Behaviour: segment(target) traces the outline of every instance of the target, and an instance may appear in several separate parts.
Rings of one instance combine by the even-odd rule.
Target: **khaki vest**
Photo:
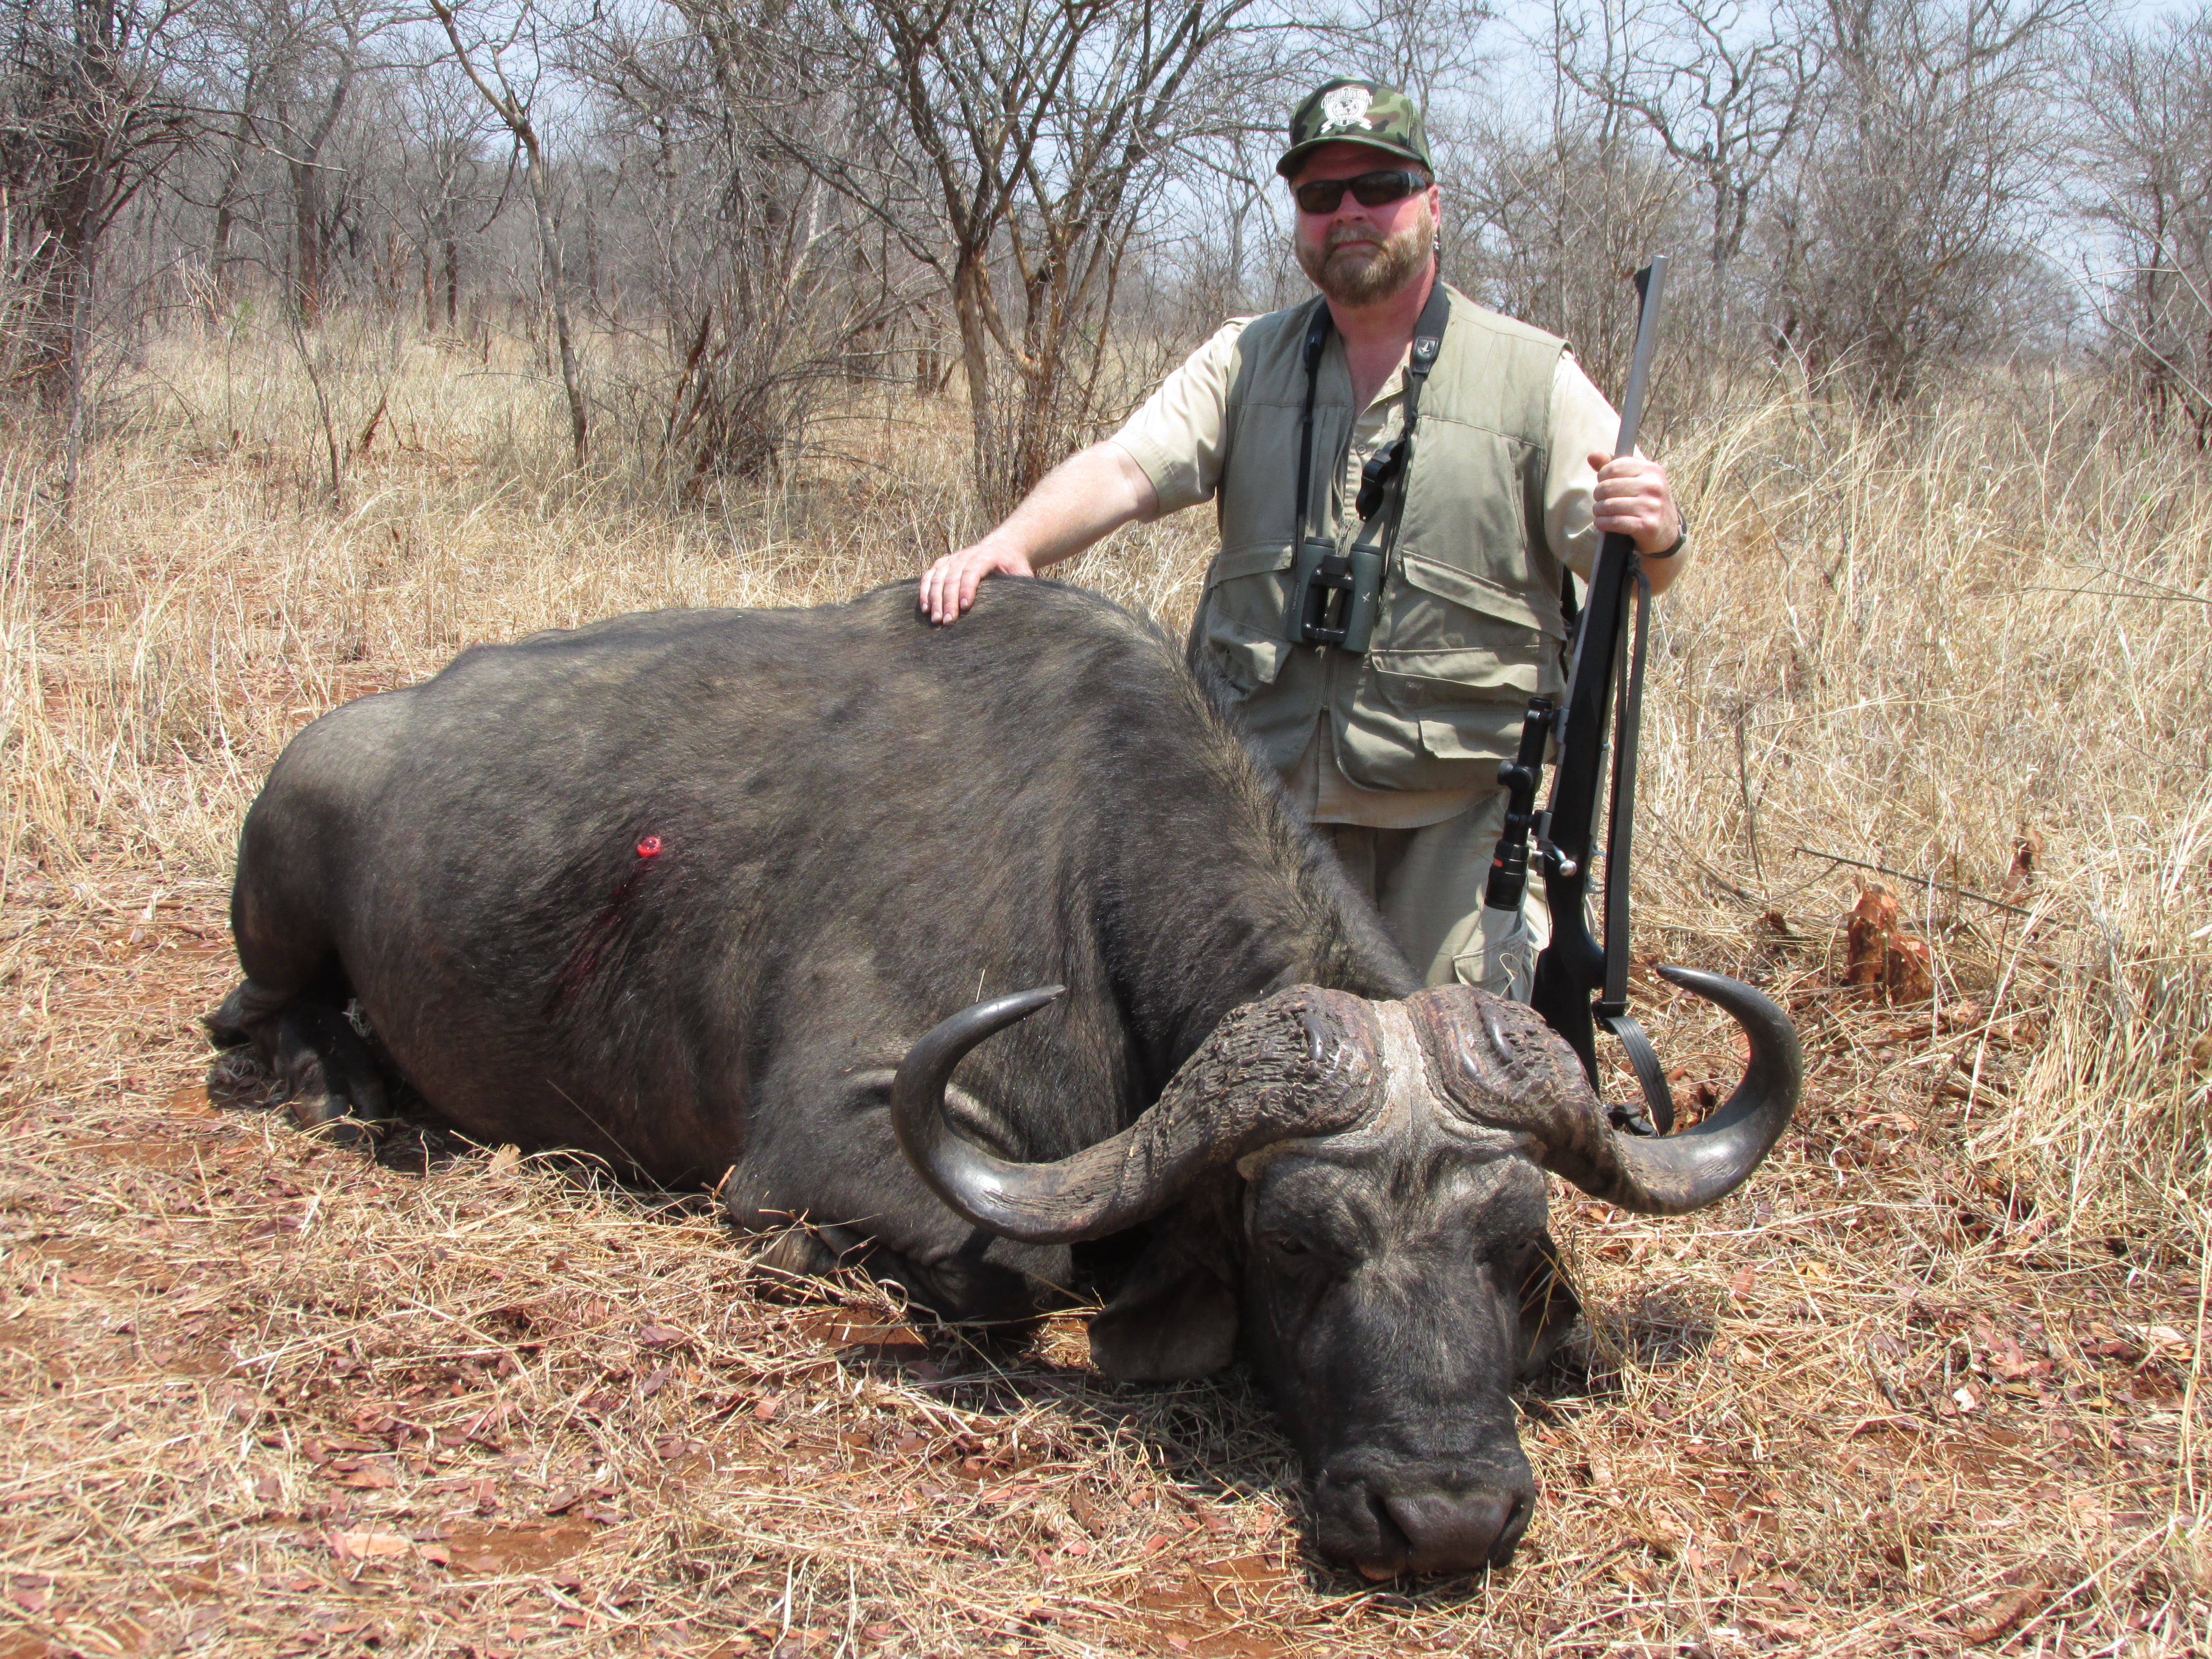
[[[1206,653],[1227,682],[1249,732],[1279,773],[1295,766],[1324,708],[1332,714],[1336,755],[1349,778],[1368,787],[1425,790],[1493,786],[1498,763],[1515,755],[1528,698],[1565,691],[1560,568],[1543,532],[1553,389],[1562,341],[1482,308],[1453,290],[1443,348],[1422,394],[1402,529],[1384,580],[1376,633],[1364,656],[1289,642],[1284,623],[1298,528],[1296,491],[1304,378],[1301,351],[1310,303],[1257,318],[1239,336],[1218,506],[1221,539],[1194,623],[1190,650]],[[1339,340],[1321,360],[1314,418],[1315,530],[1347,548],[1360,529],[1338,496],[1355,417],[1348,368]]]

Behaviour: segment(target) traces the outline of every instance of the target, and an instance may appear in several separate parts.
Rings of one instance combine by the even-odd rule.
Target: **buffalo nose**
[[[1317,1490],[1319,1539],[1323,1553],[1353,1565],[1372,1580],[1410,1573],[1470,1572],[1507,1565],[1532,1516],[1534,1492],[1512,1482],[1445,1486],[1372,1473],[1324,1480]]]
[[[1431,1492],[1388,1494],[1381,1498],[1382,1510],[1411,1545],[1411,1559],[1398,1571],[1469,1571],[1490,1564],[1504,1565],[1526,1525],[1529,1505],[1511,1494],[1492,1488],[1457,1492]]]

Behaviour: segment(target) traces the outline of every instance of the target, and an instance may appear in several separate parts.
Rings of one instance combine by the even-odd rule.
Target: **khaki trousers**
[[[1539,874],[1533,872],[1518,915],[1486,909],[1484,893],[1509,797],[1499,789],[1459,815],[1434,824],[1404,830],[1343,823],[1317,823],[1315,830],[1332,845],[1348,877],[1373,899],[1410,960],[1429,985],[1462,982],[1519,1002],[1528,1000],[1536,956],[1549,941],[1550,924]]]

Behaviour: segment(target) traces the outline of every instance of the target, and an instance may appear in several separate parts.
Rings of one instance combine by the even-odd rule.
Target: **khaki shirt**
[[[1238,338],[1249,318],[1227,323],[1165,380],[1114,437],[1146,473],[1164,514],[1212,499],[1218,483]],[[1587,460],[1591,453],[1610,453],[1619,434],[1620,416],[1570,356],[1562,355],[1553,380],[1549,470],[1545,493],[1544,523],[1548,544],[1559,560],[1587,580],[1598,547],[1592,502],[1596,474]],[[1488,788],[1419,792],[1364,788],[1351,781],[1338,764],[1325,713],[1303,756],[1284,782],[1292,799],[1310,821],[1407,829],[1442,822],[1464,811]],[[1406,383],[1404,356],[1357,420],[1336,491],[1340,504],[1356,498],[1363,465],[1403,428]],[[1327,349],[1342,355],[1342,340],[1333,334]],[[1285,493],[1295,493],[1295,480],[1285,478]]]

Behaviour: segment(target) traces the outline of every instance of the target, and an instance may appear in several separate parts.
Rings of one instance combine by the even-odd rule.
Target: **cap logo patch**
[[[1373,101],[1371,89],[1362,85],[1346,85],[1326,94],[1322,102],[1322,131],[1327,131],[1357,125],[1364,129],[1370,128],[1372,124],[1365,118]]]

